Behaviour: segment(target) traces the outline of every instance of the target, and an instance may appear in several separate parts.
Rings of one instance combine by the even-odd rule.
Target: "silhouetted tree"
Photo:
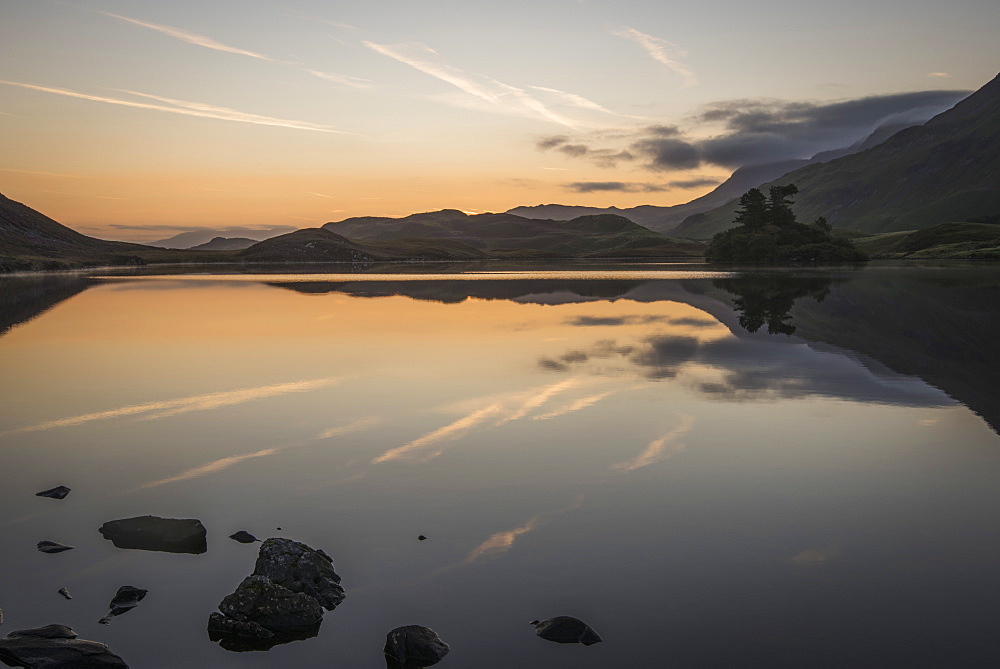
[[[789,226],[797,222],[795,215],[791,208],[792,202],[789,198],[798,193],[797,187],[793,183],[785,186],[771,186],[769,190],[769,194],[766,205],[768,223],[781,227]]]
[[[813,225],[817,228],[828,234],[832,232],[832,226],[828,222],[825,217],[821,216],[814,221]]]
[[[752,188],[742,196],[739,201],[740,207],[738,211],[734,222],[752,229],[758,229],[764,227],[768,222],[768,215],[767,200],[761,191],[756,188]]]

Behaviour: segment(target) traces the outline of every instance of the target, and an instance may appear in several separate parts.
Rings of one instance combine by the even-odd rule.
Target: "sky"
[[[661,0],[373,0],[369,2],[242,0],[152,2],[148,0],[0,0],[0,192],[86,234],[109,239],[152,241],[202,227],[233,231],[312,227],[353,216],[400,216],[450,207],[474,213],[545,203],[620,207],[682,204],[711,190],[741,165],[802,157],[852,144],[885,123],[925,121],[993,78],[1000,68],[1000,4],[992,0],[857,0],[666,3]]]

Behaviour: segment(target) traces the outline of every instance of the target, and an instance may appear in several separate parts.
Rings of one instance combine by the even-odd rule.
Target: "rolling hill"
[[[794,184],[799,188],[795,209],[800,220],[810,221],[822,215],[835,227],[878,233],[918,229],[944,223],[1000,213],[1000,80],[998,76],[967,98],[924,124],[902,130],[876,146],[860,152],[798,169],[762,186]],[[737,203],[735,199],[720,207],[686,218],[672,234],[693,239],[705,239],[732,226]]]

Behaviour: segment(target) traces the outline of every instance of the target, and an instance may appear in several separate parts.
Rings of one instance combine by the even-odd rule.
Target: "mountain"
[[[799,219],[807,222],[823,215],[832,226],[874,233],[919,229],[939,224],[1000,213],[1000,80],[998,76],[967,98],[922,125],[906,128],[873,147],[826,162],[810,165],[793,171],[761,187],[765,192],[769,186],[795,183],[799,190],[795,208]],[[688,218],[674,231],[674,235],[696,239],[705,239],[731,226],[738,203],[735,199],[720,207]]]
[[[915,124],[910,122],[884,124],[851,146],[818,153],[807,159],[793,159],[740,167],[725,181],[710,192],[686,203],[670,206],[642,205],[624,209],[615,207],[601,208],[552,204],[515,207],[507,212],[524,218],[566,220],[580,216],[607,213],[623,216],[638,224],[658,232],[667,233],[673,231],[688,217],[717,208],[740,196],[748,190],[778,178],[796,169],[859,152],[875,146],[894,134]]]
[[[234,250],[240,250],[245,249],[261,241],[248,238],[236,237],[232,238],[220,237],[215,237],[210,241],[205,243],[190,247],[190,250],[213,250],[217,251]]]
[[[443,210],[412,215],[399,219],[370,217],[348,219],[323,225],[323,229],[354,240],[367,242],[395,240],[406,238],[445,239],[463,243],[489,253],[491,257],[512,255],[546,257],[692,256],[701,254],[701,247],[686,242],[675,240],[641,226],[624,217],[611,214],[581,216],[568,221],[527,218],[506,213],[469,215],[457,210]]]
[[[464,243],[443,239],[397,239],[384,241],[362,242],[355,241],[321,228],[311,228],[296,231],[259,242],[237,253],[235,258],[242,261],[259,262],[355,262],[359,263],[394,260],[471,260],[486,258],[485,253]]]
[[[166,239],[148,243],[147,245],[163,248],[176,249],[190,249],[209,243],[217,238],[232,238],[234,233],[249,239],[253,242],[260,241],[295,230],[290,226],[279,226],[270,228],[259,228],[233,227],[226,229],[201,229],[183,232]]]

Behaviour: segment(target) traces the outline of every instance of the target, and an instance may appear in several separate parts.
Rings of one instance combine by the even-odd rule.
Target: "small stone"
[[[598,643],[604,640],[590,626],[578,619],[567,616],[559,616],[541,621],[536,620],[529,623],[535,626],[537,635],[544,639],[558,643],[581,643],[586,646]]]
[[[58,553],[71,550],[75,547],[65,545],[50,541],[41,541],[37,543],[37,550],[44,553]]]
[[[97,621],[102,624],[110,624],[111,618],[127,612],[136,607],[141,600],[146,596],[148,590],[133,587],[133,586],[126,585],[120,587],[109,604],[110,610],[108,614]]]
[[[58,590],[58,594],[62,595],[65,599],[69,600],[73,599],[73,598],[66,588],[61,588]]]
[[[64,499],[71,491],[71,489],[65,486],[56,486],[58,487],[36,493],[36,496],[38,496],[56,499]]]
[[[229,538],[241,543],[246,544],[255,542],[260,540],[255,537],[255,536],[244,530],[241,530],[229,536]]]
[[[384,651],[388,666],[392,669],[406,669],[431,666],[436,664],[448,654],[450,647],[432,629],[417,625],[409,625],[393,629],[387,635]]]
[[[427,538],[426,536],[421,534],[421,535],[418,536],[418,540],[420,541],[424,541],[428,539]]]

